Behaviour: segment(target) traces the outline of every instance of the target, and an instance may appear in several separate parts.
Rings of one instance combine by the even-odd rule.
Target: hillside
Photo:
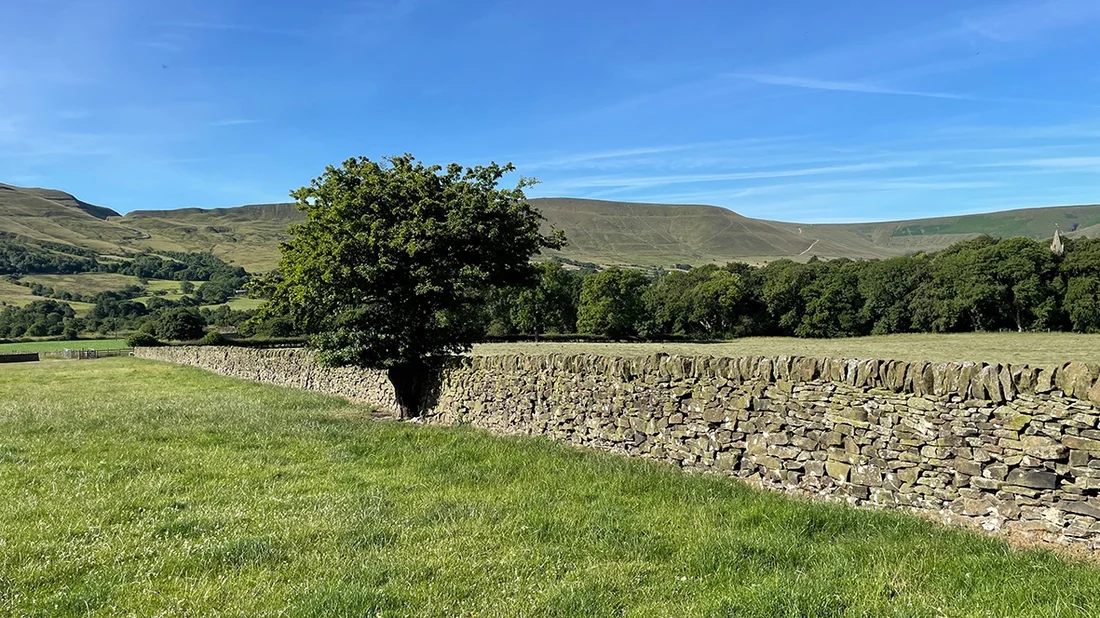
[[[804,224],[753,219],[716,206],[643,204],[568,198],[540,198],[532,200],[553,226],[564,230],[571,243],[555,256],[607,265],[669,266],[735,260],[761,262],[782,258],[877,258],[919,251],[937,250],[977,235],[1049,237],[1056,228],[1069,235],[1100,236],[1100,205],[1050,207],[926,219],[850,224]],[[300,216],[291,204],[265,204],[231,208],[134,211],[123,216],[107,208],[91,205],[61,191],[21,188],[0,184],[0,231],[23,237],[84,247],[107,253],[123,253],[138,250],[210,251],[221,258],[254,272],[271,269],[278,260],[278,242],[285,237],[285,228]]]
[[[111,218],[112,222],[144,231],[150,238],[140,243],[141,247],[156,250],[191,251],[209,251],[229,262],[255,272],[270,270],[277,263],[279,255],[278,242],[285,238],[285,229],[300,216],[293,204],[266,204],[232,208],[206,209],[191,208],[160,211],[134,211],[123,217]]]
[[[26,189],[0,183],[0,231],[31,239],[80,246],[103,252],[119,251],[119,246],[139,241],[146,235],[142,232],[105,220],[111,216],[118,216],[115,211],[83,202],[69,194],[58,191],[42,189]]]

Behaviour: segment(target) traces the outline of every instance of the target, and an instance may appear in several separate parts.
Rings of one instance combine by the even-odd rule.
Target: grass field
[[[63,275],[28,275],[21,278],[26,281],[39,283],[53,287],[57,291],[65,291],[82,294],[95,294],[107,291],[121,290],[132,285],[142,285],[137,277],[133,276],[110,273],[79,273]],[[143,287],[150,292],[162,290],[178,294],[181,282],[173,280],[150,279]],[[192,282],[197,286],[203,282]],[[27,288],[23,289],[29,292]]]
[[[10,282],[6,280],[0,279],[0,301],[8,305],[22,306],[35,300],[42,300],[41,297],[34,296],[29,288]]]
[[[0,353],[25,352],[35,352],[52,351],[68,349],[115,349],[128,347],[124,339],[82,339],[78,340],[56,341],[40,341],[25,343],[12,343],[0,344]]]
[[[110,273],[80,273],[67,275],[34,275],[24,276],[23,280],[49,285],[57,291],[65,291],[81,294],[95,294],[107,291],[121,290],[131,285],[141,285],[137,277]],[[133,299],[143,303],[155,297],[176,302],[184,296],[180,291],[181,281],[150,279],[144,287],[150,295]],[[42,297],[34,296],[28,288],[0,280],[0,301],[13,305],[24,305],[34,300],[47,300]],[[74,301],[64,301],[71,305],[79,316],[85,315],[93,308],[93,304]],[[230,304],[234,308],[252,308],[261,301],[243,299],[239,306],[233,306],[239,299],[233,299]],[[153,292],[162,290],[168,292],[159,296],[152,295]],[[204,282],[191,282],[197,287]]]
[[[837,617],[842,616],[1095,616],[1100,614],[1100,569],[1041,551],[1015,552],[997,540],[903,516],[806,502],[746,487],[730,479],[689,475],[656,463],[573,450],[542,439],[493,437],[467,428],[438,428],[369,420],[367,410],[327,396],[220,378],[199,370],[129,359],[5,366],[0,377],[0,616],[637,616]]]
[[[180,289],[181,281],[171,280],[166,280],[150,279],[147,285],[145,286],[148,291],[153,292],[160,290],[164,290],[171,294],[181,294]],[[200,281],[193,281],[191,282],[196,288],[204,282]]]
[[[254,310],[259,308],[265,301],[262,299],[258,299],[243,297],[236,297],[231,299],[227,304],[231,309],[240,311],[247,310]]]
[[[137,277],[110,273],[80,273],[76,274],[50,275],[28,275],[20,278],[28,282],[35,282],[52,287],[57,291],[67,291],[72,293],[89,294],[95,294],[107,291],[121,290],[131,285],[140,285]]]
[[[524,353],[537,355],[586,353],[625,356],[641,356],[662,352],[667,354],[726,356],[773,356],[784,355],[944,362],[949,361],[977,361],[1007,363],[1027,363],[1035,365],[1060,364],[1070,361],[1100,363],[1100,335],[1087,335],[1071,333],[966,333],[962,334],[909,334],[838,339],[806,339],[779,337],[755,337],[716,343],[496,343],[475,345],[474,353],[480,355]]]

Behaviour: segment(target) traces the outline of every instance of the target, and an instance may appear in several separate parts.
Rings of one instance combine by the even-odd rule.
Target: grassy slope
[[[551,223],[565,230],[571,245],[562,252],[563,256],[595,262],[667,266],[677,262],[697,263],[737,260],[763,262],[785,257],[808,259],[812,254],[820,257],[879,258],[922,250],[936,250],[983,233],[1003,237],[1022,235],[1037,238],[1049,238],[1057,227],[1066,233],[1077,223],[1079,235],[1097,236],[1100,229],[1100,206],[1078,206],[1042,208],[942,218],[857,224],[800,224],[746,218],[721,207],[702,206],[636,204],[565,198],[532,199]]]
[[[23,306],[31,302],[39,300],[49,300],[45,298],[33,295],[30,289],[4,280],[0,280],[0,308],[7,306]],[[93,308],[93,304],[74,301],[64,301],[70,305],[78,315],[84,315]]]
[[[88,205],[65,193],[42,189],[25,189],[0,184],[0,230],[34,239],[81,246],[104,252],[118,251],[120,246],[144,237],[144,233],[97,217],[117,214],[107,209]]]
[[[977,361],[993,363],[1023,363],[1035,365],[1051,365],[1074,361],[1100,364],[1100,335],[1068,333],[966,333],[962,334],[908,334],[835,339],[806,339],[779,337],[757,337],[714,343],[496,343],[475,345],[474,353],[481,355],[508,354],[566,354],[589,353],[624,356],[640,356],[658,353],[724,357],[755,356],[802,356],[943,362],[948,361]]]
[[[66,291],[81,294],[95,294],[107,291],[121,290],[131,285],[140,285],[138,277],[109,273],[81,273],[68,275],[30,275],[21,278],[26,281],[39,283],[53,287],[56,292]],[[47,300],[46,298],[33,296],[28,288],[0,281],[0,301],[12,305],[23,305],[34,300]],[[162,289],[178,291],[180,281],[158,280],[150,280],[147,289],[152,290]],[[78,315],[84,315],[93,308],[93,304],[76,301],[62,301],[71,305]],[[164,299],[179,299],[182,294],[165,294]],[[135,299],[140,301],[150,297]]]
[[[98,350],[128,348],[125,339],[81,339],[79,340],[53,341],[41,341],[25,343],[16,343],[0,344],[0,353],[29,352],[40,352],[70,349],[93,349]]]
[[[53,275],[30,275],[21,277],[21,280],[39,283],[52,287],[57,291],[67,291],[71,293],[88,294],[95,294],[103,292],[121,290],[132,285],[140,285],[138,277],[111,273],[79,273],[77,274]]]
[[[800,224],[746,218],[726,209],[711,206],[638,204],[567,198],[542,198],[532,200],[555,226],[566,231],[571,244],[557,255],[602,264],[652,265],[695,264],[740,260],[758,263],[784,257],[807,259],[811,256],[859,258],[884,257],[920,250],[935,250],[981,233],[1003,236],[1050,237],[1056,226],[1065,232],[1078,225],[1078,235],[1100,236],[1100,206],[1069,206],[917,220],[858,224]],[[207,251],[256,273],[272,269],[278,260],[278,242],[285,238],[285,227],[300,216],[291,204],[270,204],[206,210],[192,208],[166,211],[136,211],[121,217],[60,192],[0,186],[0,229],[32,238],[75,244],[118,254],[140,249],[187,251]]]
[[[1044,239],[1053,233],[1056,223],[1064,232],[1077,222],[1081,234],[1095,235],[1100,229],[1100,206],[1074,206],[911,221],[830,225],[789,223],[746,218],[726,209],[712,206],[640,204],[566,198],[545,198],[532,200],[552,225],[565,230],[571,244],[556,255],[603,264],[652,265],[738,261],[763,262],[785,257],[807,259],[811,256],[863,258],[884,257],[920,250],[936,250],[981,233],[1003,236],[1023,235]],[[283,228],[299,216],[289,204],[209,210],[149,211],[129,214],[119,221],[148,232],[155,238],[147,243],[151,248],[192,249],[201,247],[252,270],[268,270],[277,261],[277,242],[284,238]]]
[[[144,230],[152,237],[138,244],[146,248],[157,250],[194,251],[198,250],[209,251],[221,258],[255,273],[270,270],[277,262],[279,254],[278,243],[285,238],[285,231],[288,225],[298,219],[299,214],[291,203],[270,205],[255,205],[236,208],[203,210],[191,208],[168,211],[134,211],[119,219],[112,219],[128,226]]]
[[[664,465],[572,450],[540,439],[492,437],[477,431],[369,421],[365,411],[331,397],[215,377],[197,370],[126,359],[87,362],[57,362],[4,368],[0,380],[0,614],[28,616],[201,615],[262,616],[452,616],[456,615],[833,617],[838,616],[1093,616],[1100,612],[1100,569],[1059,560],[1048,552],[1011,552],[1002,542],[895,513],[875,513],[793,500],[774,493],[751,490],[730,479],[686,475]]]
[[[30,289],[2,279],[0,279],[0,307],[7,305],[22,306],[35,300],[42,300],[41,297],[34,296]]]

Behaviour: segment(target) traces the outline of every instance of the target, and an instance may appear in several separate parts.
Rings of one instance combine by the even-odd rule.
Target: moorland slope
[[[572,198],[533,198],[551,226],[564,230],[570,243],[555,256],[604,265],[669,266],[738,260],[757,263],[783,258],[879,258],[919,251],[934,251],[978,235],[1048,237],[1057,229],[1072,236],[1100,236],[1100,205],[1048,207],[934,218],[867,223],[807,224],[754,219],[717,206],[630,203]],[[286,227],[301,217],[291,204],[265,204],[213,209],[141,210],[122,215],[110,209],[89,204],[61,191],[23,188],[0,184],[0,230],[30,241],[46,241],[82,247],[106,253],[125,253],[141,250],[207,251],[254,272],[269,270],[277,262],[279,241],[285,238]]]

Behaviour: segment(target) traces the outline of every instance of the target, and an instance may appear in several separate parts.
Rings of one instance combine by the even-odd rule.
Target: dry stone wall
[[[344,368],[326,368],[317,365],[311,352],[301,348],[266,349],[214,346],[175,346],[171,347],[134,347],[134,356],[196,367],[224,375],[259,382],[316,391],[344,397],[355,403],[370,405],[383,410],[393,410],[397,404],[392,389],[384,372]]]
[[[1072,362],[1058,367],[777,357],[728,358],[657,356],[629,359],[580,355],[576,356],[492,356],[457,359],[441,377],[437,400],[423,415],[426,423],[475,425],[497,433],[543,435],[572,444],[665,461],[687,468],[731,475],[760,485],[863,505],[904,508],[932,514],[944,520],[993,530],[1026,532],[1054,542],[1078,542],[1100,547],[1100,367]],[[316,368],[308,351],[208,348],[140,348],[136,356],[187,364],[238,377],[344,395],[354,400],[393,410],[392,389],[381,372]]]

